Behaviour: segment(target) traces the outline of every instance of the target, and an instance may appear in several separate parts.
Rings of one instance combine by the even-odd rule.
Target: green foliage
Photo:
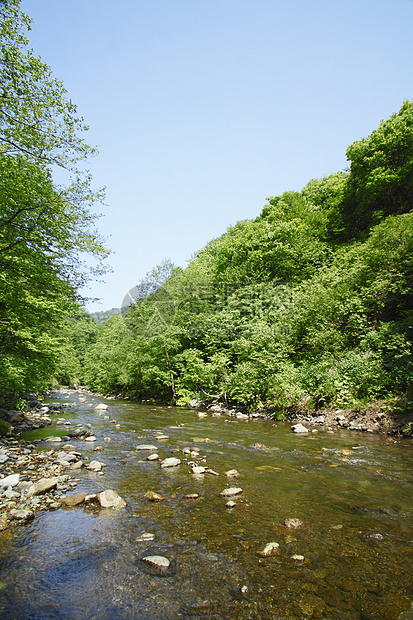
[[[98,324],[102,324],[107,322],[111,317],[116,316],[120,316],[122,312],[120,308],[112,308],[112,309],[105,311],[97,311],[90,314],[91,318]]]
[[[408,200],[400,201],[396,211],[384,210],[375,226],[376,201],[387,196],[382,176],[373,166],[364,178],[356,164],[349,171],[310,181],[301,192],[289,192],[269,199],[258,218],[252,221],[241,221],[202,249],[184,270],[171,269],[158,284],[155,275],[166,272],[160,266],[147,276],[135,303],[120,321],[107,323],[86,357],[91,384],[108,391],[122,391],[136,397],[186,405],[194,398],[223,402],[249,410],[267,407],[281,411],[293,405],[320,408],[327,406],[361,407],[377,400],[412,402],[413,396],[413,215],[410,211],[412,194],[407,173],[413,156],[406,146],[403,157],[396,158],[396,176],[403,181]],[[372,158],[380,136],[385,169],[396,149],[395,140],[403,144],[403,135],[395,134],[395,125],[410,143],[408,118],[412,104],[405,103],[401,113],[380,126],[378,133],[348,149],[353,161]],[[355,240],[349,226],[349,198],[356,190],[364,202],[365,235]]]
[[[94,151],[80,136],[86,128],[61,83],[53,77],[48,66],[28,48],[26,35],[31,20],[21,12],[19,0],[0,1],[0,402],[11,401],[21,391],[42,389],[58,378],[67,382],[80,374],[80,362],[73,345],[67,338],[67,318],[77,312],[78,290],[92,277],[105,271],[103,262],[107,254],[95,226],[96,217],[91,211],[92,205],[101,198],[101,193],[92,190],[90,176],[79,169],[79,162]],[[67,186],[58,186],[53,182],[52,171],[55,164],[67,169]]]
[[[394,215],[409,212],[412,207],[413,179],[413,102],[405,101],[399,112],[381,123],[378,129],[366,138],[351,145],[347,151],[347,158],[351,163],[349,180],[343,202],[340,216],[342,235],[346,239],[360,235],[389,215]]]

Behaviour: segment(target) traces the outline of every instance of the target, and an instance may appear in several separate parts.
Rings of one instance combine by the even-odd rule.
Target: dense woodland
[[[92,207],[101,195],[92,190],[89,176],[79,165],[93,151],[81,137],[86,129],[60,83],[53,78],[47,66],[27,50],[24,33],[29,21],[20,13],[18,0],[0,2],[1,31],[0,186],[0,400],[5,404],[15,403],[23,391],[40,390],[54,384],[80,383],[98,392],[186,406],[192,399],[215,400],[250,411],[264,408],[281,413],[296,408],[320,409],[327,406],[361,408],[379,402],[410,409],[413,399],[413,103],[408,101],[369,136],[347,148],[348,170],[312,180],[301,190],[269,198],[256,219],[241,221],[200,250],[183,270],[164,260],[136,287],[140,294],[126,312],[96,320],[86,312],[77,292],[91,274],[83,261],[86,254],[96,258],[95,273],[102,273],[102,260],[107,253],[97,232]],[[67,169],[68,183],[64,187],[54,184],[52,172],[57,165]]]

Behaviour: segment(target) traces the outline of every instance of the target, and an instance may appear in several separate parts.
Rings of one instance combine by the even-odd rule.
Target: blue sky
[[[106,205],[101,207],[100,229],[113,253],[109,260],[113,270],[102,283],[94,283],[84,294],[101,298],[101,303],[87,305],[90,311],[120,307],[126,292],[166,257],[183,267],[194,253],[239,220],[257,217],[267,198],[289,190],[301,190],[308,181],[346,168],[346,146],[370,134],[382,120],[399,110],[404,100],[413,98],[413,0],[185,0],[22,0],[22,9],[34,19],[29,43],[62,81],[89,127],[88,142],[99,147],[100,155],[87,163],[97,186],[106,186]]]

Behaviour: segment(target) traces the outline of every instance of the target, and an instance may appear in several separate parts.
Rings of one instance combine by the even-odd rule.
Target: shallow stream
[[[84,456],[106,462],[103,477],[83,469],[75,475],[80,479],[76,491],[96,492],[113,488],[127,501],[127,508],[99,510],[84,507],[39,513],[29,525],[0,533],[0,619],[16,619],[132,620],[206,619],[227,620],[302,618],[365,620],[395,620],[409,609],[413,595],[413,451],[410,440],[398,443],[383,436],[339,430],[332,434],[324,430],[303,436],[293,434],[288,423],[212,416],[200,417],[195,411],[86,397],[86,402],[79,402],[80,393],[59,394],[52,400],[62,399],[76,405],[57,417],[92,425],[98,442],[70,441]],[[160,458],[175,456],[183,460],[180,466],[161,470],[159,462],[145,460],[148,453],[135,450],[137,444],[156,444]],[[163,574],[141,562],[146,555],[162,555],[171,561],[170,569]],[[228,508],[219,493],[227,487],[241,487],[243,492],[234,498],[235,508]],[[31,440],[48,435],[65,434],[64,426],[53,426],[25,436]],[[194,460],[220,474],[193,475],[187,461]],[[279,550],[264,558],[261,553],[267,543],[278,542]],[[186,447],[198,448],[205,462],[183,454]],[[162,494],[164,501],[150,503],[144,494],[150,490]],[[297,529],[287,528],[286,519],[299,518],[305,525]],[[154,533],[154,541],[136,542],[141,533]],[[107,411],[97,412],[92,407],[102,401],[108,404]],[[224,472],[235,468],[240,478],[228,479]],[[50,444],[39,442],[39,449],[50,449]],[[104,452],[93,452],[97,444],[104,446]],[[196,500],[184,497],[193,493],[200,494]],[[156,439],[161,431],[168,439]]]

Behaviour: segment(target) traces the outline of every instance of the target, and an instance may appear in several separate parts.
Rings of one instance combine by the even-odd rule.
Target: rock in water
[[[94,407],[95,410],[104,410],[108,409],[108,405],[101,403]]]
[[[87,469],[92,470],[90,471],[100,472],[102,468],[102,464],[99,461],[93,460],[87,465]]]
[[[294,433],[301,434],[309,433],[309,429],[308,429],[300,423],[299,424],[293,425],[291,428]]]
[[[128,504],[113,490],[109,489],[97,494],[97,498],[101,507],[104,508],[112,508],[110,507],[120,508],[124,507]]]
[[[161,495],[157,493],[152,491],[148,491],[145,495],[145,496],[149,501],[154,502],[159,501],[163,501],[165,498]]]
[[[297,518],[291,518],[286,520],[285,519],[284,525],[288,528],[293,529],[297,529],[305,526],[304,522]]]
[[[223,497],[229,497],[238,495],[242,493],[243,491],[241,488],[237,487],[233,487],[225,489],[224,489],[219,495]]]
[[[164,459],[161,463],[161,468],[175,467],[181,464],[181,460],[177,458],[173,457],[171,457]]]
[[[237,478],[239,477],[239,473],[236,469],[232,469],[225,472],[225,475],[230,478]]]
[[[155,555],[153,556],[147,556],[143,558],[142,557],[142,561],[149,565],[153,567],[155,567],[164,571],[168,569],[170,565],[170,561],[166,558],[162,556]]]
[[[79,492],[63,498],[61,498],[61,502],[65,505],[69,507],[73,507],[82,504],[85,500],[85,498],[89,495],[85,492]]]
[[[258,554],[264,557],[271,555],[271,554],[279,549],[279,544],[276,542],[269,542],[265,547],[262,552]]]
[[[151,541],[155,539],[155,535],[152,533],[144,533],[140,535],[134,540],[137,542],[146,542]]]

